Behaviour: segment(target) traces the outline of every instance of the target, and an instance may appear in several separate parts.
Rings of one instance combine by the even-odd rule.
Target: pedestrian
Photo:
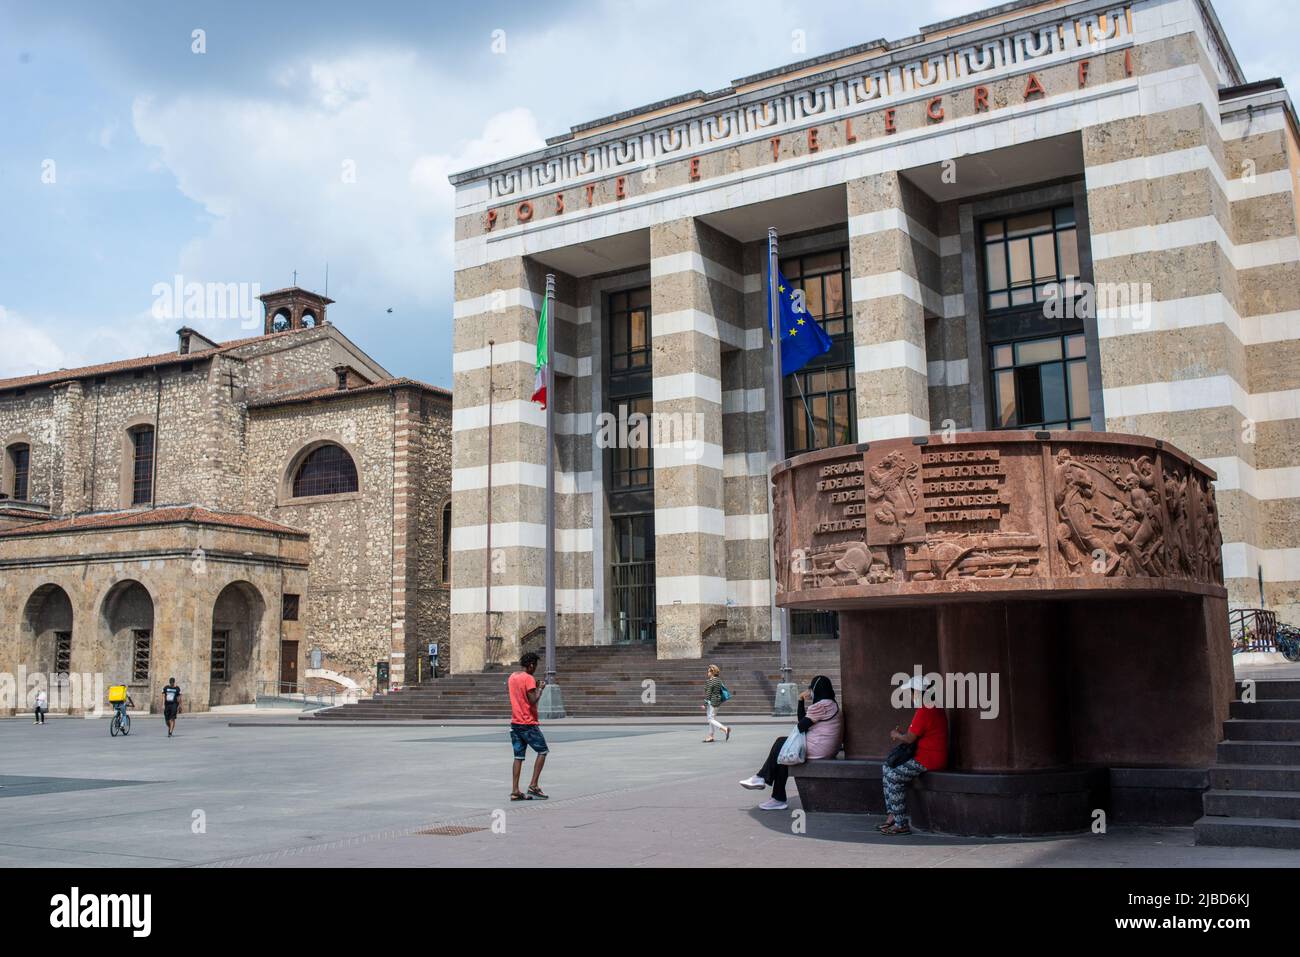
[[[798,730],[805,734],[806,760],[833,758],[841,749],[843,741],[843,717],[830,679],[822,674],[814,678],[807,689],[800,694],[797,718]],[[762,810],[784,810],[788,807],[786,789],[790,767],[779,763],[778,756],[787,739],[785,735],[776,739],[762,768],[755,775],[739,782],[742,787],[753,790],[760,790],[771,784],[773,796],[759,805]]]
[[[510,734],[514,757],[512,772],[512,784],[511,801],[539,799],[544,800],[549,797],[540,789],[539,780],[549,749],[539,724],[537,704],[546,682],[533,678],[539,659],[537,654],[530,652],[523,655],[520,660],[521,670],[512,674],[507,683],[511,712]],[[526,793],[520,793],[519,786],[521,769],[529,746],[536,753],[531,782]]]
[[[720,675],[720,668],[715,664],[709,664],[707,671],[707,676],[705,686],[705,701],[702,707],[705,711],[707,720],[707,735],[703,740],[704,744],[715,742],[714,731],[715,727],[724,732],[725,740],[729,740],[731,729],[716,719],[716,710],[724,701],[723,692],[724,690]]]
[[[177,715],[181,712],[182,692],[176,682],[175,677],[171,677],[163,690],[164,708],[164,715],[169,737],[173,737]]]
[[[943,709],[925,701],[925,691],[929,688],[921,677],[914,676],[908,683],[916,710],[906,733],[896,727],[890,731],[890,739],[897,745],[915,745],[914,756],[892,768],[886,761],[882,771],[882,785],[887,813],[886,820],[878,829],[888,835],[906,835],[911,833],[909,816],[906,810],[906,791],[912,780],[928,771],[938,771],[946,767],[948,747],[948,728],[946,715]]]
[[[35,717],[34,724],[44,725],[45,721],[45,715],[48,711],[48,698],[47,693],[43,688],[38,690],[35,699],[34,713]]]

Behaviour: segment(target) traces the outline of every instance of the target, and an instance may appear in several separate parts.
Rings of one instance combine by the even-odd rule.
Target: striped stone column
[[[655,493],[657,655],[662,658],[699,657],[703,652],[703,630],[727,616],[727,593],[723,481],[721,344],[719,323],[740,326],[740,261],[738,245],[695,219],[682,219],[651,227],[651,294],[653,350],[654,473]]]
[[[942,317],[936,211],[932,202],[894,171],[847,182],[847,195],[855,353],[855,373],[859,442],[929,433],[930,429],[926,335],[926,316]]]
[[[1271,120],[1265,110],[1227,122],[1207,109],[1219,96],[1208,75],[1188,78],[1190,104],[1086,129],[1083,137],[1095,278],[1099,294],[1098,327],[1106,428],[1166,438],[1215,469],[1225,576],[1232,603],[1259,605],[1258,577],[1263,574],[1269,605],[1288,606],[1294,618],[1300,569],[1297,500],[1300,494],[1293,464],[1300,417],[1296,333],[1300,311],[1300,240],[1296,239],[1295,180],[1281,108]]]
[[[482,669],[486,659],[486,583],[490,573],[493,629],[502,640],[496,661],[504,664],[518,659],[522,640],[544,623],[545,487],[545,412],[532,401],[537,324],[545,288],[545,268],[521,256],[457,271],[453,377],[451,668],[455,673]],[[557,644],[575,643],[591,631],[590,434],[590,364],[574,357],[589,349],[589,330],[577,322],[575,281],[559,274],[553,323],[556,367],[556,456]],[[488,442],[489,404],[492,426],[491,548],[488,544]]]

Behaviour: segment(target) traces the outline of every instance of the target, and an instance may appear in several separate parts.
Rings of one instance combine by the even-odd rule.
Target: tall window
[[[993,427],[1001,429],[1028,429],[1087,430],[1091,428],[1086,349],[1082,316],[1073,308],[1049,308],[1068,305],[1079,294],[1080,268],[1076,215],[1073,206],[1063,205],[1054,208],[992,219],[981,223],[985,339],[987,343]]]
[[[228,681],[228,652],[230,631],[224,630],[213,630],[211,649],[211,669],[210,676],[212,681]]]
[[[614,641],[623,642],[655,640],[655,566],[653,422],[651,327],[652,317],[650,288],[643,287],[609,294],[607,304],[609,349],[606,382],[606,409],[619,421],[614,447],[607,451],[608,496],[614,543],[610,574]]]
[[[637,289],[611,294],[609,298],[610,334],[610,370],[612,374],[639,368],[649,368],[651,361],[651,336],[650,323],[651,311],[649,286]]]
[[[132,681],[137,682],[145,682],[149,681],[151,649],[151,630],[137,629],[132,632],[133,638],[133,654]]]
[[[620,515],[613,517],[614,549],[612,568],[612,581],[615,642],[654,641],[656,622],[655,570],[655,541],[653,513]]]
[[[12,477],[11,488],[11,497],[16,500],[27,501],[29,494],[30,445],[23,443],[10,446],[8,450]]]
[[[1045,302],[1057,289],[1070,294],[1079,276],[1078,244],[1074,208],[1067,206],[987,221],[983,225],[986,310],[991,311]]]
[[[293,497],[299,497],[340,494],[358,491],[358,478],[356,468],[350,455],[339,445],[327,444],[316,448],[304,458],[293,479]]]
[[[994,385],[995,427],[1001,429],[1026,428],[1090,430],[1091,424],[1084,337],[1081,332],[1069,335],[1039,338],[992,346],[990,367]]]
[[[443,584],[448,584],[450,580],[451,531],[452,527],[451,522],[452,515],[451,510],[451,502],[446,502],[443,508],[442,515],[441,580]]]
[[[823,327],[832,340],[832,349],[794,374],[785,376],[783,386],[785,406],[786,455],[856,442],[856,421],[852,315],[849,288],[849,254],[846,247],[835,250],[783,259],[780,271],[791,285],[804,291],[806,309]]]
[[[148,426],[134,428],[130,434],[133,453],[132,486],[132,505],[149,504],[153,499],[153,476],[155,449],[154,440],[155,436],[154,429]]]
[[[55,635],[55,673],[60,675],[70,673],[72,635],[70,631],[57,631]]]

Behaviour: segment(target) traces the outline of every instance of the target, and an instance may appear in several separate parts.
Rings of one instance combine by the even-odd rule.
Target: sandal
[[[545,800],[549,797],[541,790],[539,786],[530,786],[528,789],[528,799],[536,798],[538,799]]]
[[[715,738],[711,736],[702,740],[702,743],[714,743]]]
[[[900,835],[910,835],[912,832],[909,825],[903,824],[905,825],[893,824],[888,830],[882,831],[887,835],[895,836]]]
[[[877,826],[877,830],[883,833],[887,833],[895,826],[895,822],[891,819]]]
[[[519,801],[532,800],[531,796],[520,792],[513,792],[510,796],[510,801]]]

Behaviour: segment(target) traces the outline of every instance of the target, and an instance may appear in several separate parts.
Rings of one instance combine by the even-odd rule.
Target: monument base
[[[548,683],[542,690],[538,703],[538,716],[540,720],[547,721],[561,719],[566,717],[561,688],[557,683]]]
[[[1097,811],[1105,812],[1105,825],[1190,826],[1201,814],[1201,794],[1208,781],[1205,769],[1071,768],[1022,772],[930,772],[916,779],[908,791],[908,810],[917,829],[965,836],[1034,835],[1088,831],[1099,819]],[[809,812],[884,814],[880,760],[821,760],[792,768],[802,807]]]

